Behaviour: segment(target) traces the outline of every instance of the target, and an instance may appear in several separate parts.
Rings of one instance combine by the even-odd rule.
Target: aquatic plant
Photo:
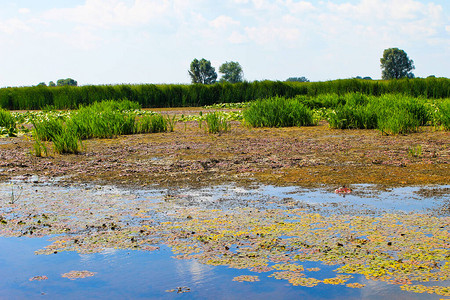
[[[230,125],[224,116],[219,112],[214,112],[206,114],[205,119],[207,126],[207,131],[210,133],[219,133],[226,132],[230,129]],[[200,126],[201,126],[201,121],[199,122]]]
[[[0,127],[4,127],[8,129],[17,127],[16,126],[16,121],[15,119],[9,111],[5,110],[0,108]]]
[[[279,127],[302,126],[314,125],[313,115],[312,111],[296,99],[288,99],[281,97],[274,97],[260,100],[258,100],[252,103],[243,113],[244,121],[254,127]]]

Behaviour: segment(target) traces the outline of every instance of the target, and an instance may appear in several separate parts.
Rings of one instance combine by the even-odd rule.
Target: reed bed
[[[256,101],[250,105],[248,109],[245,110],[243,114],[245,122],[254,127],[278,127],[301,126],[307,126],[315,124],[312,110],[305,106],[297,99],[287,99],[283,97],[273,97],[271,98]]]
[[[106,101],[87,106],[83,106],[75,112],[67,117],[54,117],[31,120],[34,127],[33,135],[35,139],[34,151],[37,156],[41,156],[43,152],[46,152],[44,141],[52,141],[55,152],[60,153],[80,153],[82,145],[81,141],[86,139],[97,138],[112,138],[121,135],[125,135],[139,133],[148,133],[173,131],[175,118],[166,117],[156,114],[148,116],[138,117],[134,110],[130,109],[135,109],[140,105],[127,100],[120,101]]]
[[[98,85],[51,87],[38,86],[32,87],[13,87],[0,89],[0,107],[12,110],[36,110],[49,106],[59,109],[75,109],[82,105],[87,105],[107,99],[119,100],[125,98],[130,101],[139,103],[143,108],[200,106],[224,103],[248,102],[257,99],[279,96],[289,98],[301,95],[312,97],[327,94],[333,94],[344,95],[348,93],[360,93],[366,95],[379,96],[388,93],[398,93],[414,97],[421,97],[431,99],[446,98],[450,97],[450,78],[417,78],[385,81],[373,80],[347,79],[319,82],[297,82],[263,81],[245,82],[232,84],[228,83],[219,83],[211,85],[192,84],[188,85],[178,84],[169,84],[161,85],[149,84],[133,85],[129,84],[115,85]]]

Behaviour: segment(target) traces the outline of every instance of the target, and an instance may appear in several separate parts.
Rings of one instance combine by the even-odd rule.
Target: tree
[[[57,85],[52,81],[50,81],[48,86],[50,87],[54,87]]]
[[[302,76],[303,77],[290,77],[285,81],[290,82],[309,82],[309,81],[306,77]]]
[[[383,57],[380,59],[382,72],[382,79],[388,80],[391,79],[397,79],[406,77],[410,78],[414,78],[414,74],[409,71],[415,69],[413,60],[409,59],[405,51],[397,48],[390,48],[384,50]]]
[[[193,60],[190,65],[190,69],[188,72],[191,77],[192,83],[211,84],[215,83],[217,78],[217,74],[214,67],[211,66],[211,62],[202,58],[200,61],[196,59]]]
[[[68,79],[61,79],[57,80],[57,86],[77,86],[77,81],[75,81],[75,80],[71,78],[66,78]]]
[[[234,62],[232,61],[230,62],[226,62],[221,65],[219,69],[219,72],[223,74],[221,80],[219,81],[224,82],[235,83],[244,81],[243,80],[243,71],[241,66],[238,62]]]
[[[41,86],[46,87],[47,86],[45,82],[41,82],[36,86]]]

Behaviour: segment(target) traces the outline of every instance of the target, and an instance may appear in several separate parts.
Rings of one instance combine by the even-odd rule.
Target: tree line
[[[383,80],[399,79],[404,78],[414,78],[415,76],[411,71],[415,68],[413,60],[409,59],[405,51],[397,48],[384,49],[383,56],[380,60]],[[203,58],[201,60],[195,59],[191,63],[188,73],[191,78],[191,83],[212,84],[216,83],[218,77],[214,67],[212,66],[210,61]],[[238,62],[230,61],[232,62],[226,62],[220,66],[219,71],[223,75],[219,82],[239,83],[243,81],[243,70],[241,66]],[[310,82],[306,77],[302,76],[303,77],[290,77],[285,81],[290,82]],[[357,76],[356,79],[372,80],[372,77],[363,77]]]

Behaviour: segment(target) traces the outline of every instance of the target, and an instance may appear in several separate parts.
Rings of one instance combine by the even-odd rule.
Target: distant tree
[[[66,78],[68,79],[61,79],[57,80],[57,86],[77,86],[77,81],[75,81],[75,80],[71,78]]]
[[[372,78],[368,76],[365,77],[357,76],[356,75],[355,79],[368,80],[372,80]]]
[[[383,57],[380,59],[382,72],[382,79],[388,80],[391,79],[397,79],[406,77],[410,78],[414,78],[414,74],[409,71],[415,69],[413,60],[409,59],[405,51],[397,48],[390,48],[384,50]]]
[[[434,75],[430,75],[426,78],[436,78],[436,76]]]
[[[50,81],[48,86],[50,87],[54,87],[57,85],[52,81]]]
[[[192,83],[211,84],[215,83],[217,78],[217,74],[214,67],[211,66],[211,62],[202,58],[200,61],[196,59],[193,60],[190,65],[190,69],[188,72],[191,78]]]
[[[285,81],[292,82],[309,82],[309,81],[306,77],[302,76],[303,77],[290,77]]]
[[[243,80],[243,71],[241,66],[238,62],[234,62],[232,61],[230,62],[226,62],[221,65],[219,69],[219,72],[223,74],[221,80],[219,81],[224,82],[228,82],[233,83],[242,82]]]
[[[36,86],[47,86],[45,82],[41,82]]]

